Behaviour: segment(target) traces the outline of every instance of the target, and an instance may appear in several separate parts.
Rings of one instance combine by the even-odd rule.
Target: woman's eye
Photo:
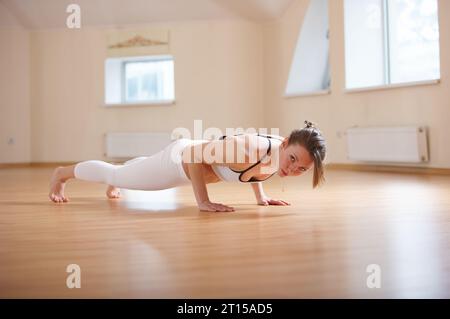
[[[292,162],[295,162],[295,157],[291,155],[290,158]]]

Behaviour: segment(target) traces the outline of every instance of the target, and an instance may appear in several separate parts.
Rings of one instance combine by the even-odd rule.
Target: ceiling
[[[242,18],[257,22],[265,22],[279,18],[287,9],[292,0],[75,0],[0,0],[0,10],[7,10],[25,27],[30,29],[60,28],[65,26],[67,16],[66,9],[69,4],[75,3],[81,6],[81,26],[118,26],[167,21],[173,21],[207,19],[219,19]]]

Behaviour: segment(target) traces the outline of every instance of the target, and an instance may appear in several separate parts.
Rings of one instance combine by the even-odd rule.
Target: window
[[[433,80],[440,79],[439,34],[437,0],[345,0],[345,39],[346,85],[347,89]]]
[[[156,57],[111,58],[106,60],[105,67],[105,104],[124,104],[169,103],[174,101],[174,73],[173,58],[169,56],[160,56]]]

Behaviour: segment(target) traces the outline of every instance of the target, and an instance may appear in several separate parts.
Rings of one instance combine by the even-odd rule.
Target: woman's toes
[[[69,201],[67,197],[63,196],[59,196],[55,194],[50,194],[50,196],[49,196],[52,201],[56,203],[68,202]]]
[[[120,197],[120,189],[116,188],[112,186],[109,186],[106,192],[108,198],[113,199],[121,198]]]

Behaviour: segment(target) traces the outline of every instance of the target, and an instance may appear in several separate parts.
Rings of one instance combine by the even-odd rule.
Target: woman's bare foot
[[[61,170],[64,168],[60,167],[59,167],[55,169],[51,178],[50,184],[50,188],[49,197],[52,201],[57,203],[62,202],[68,202],[68,198],[64,196],[65,181],[62,177]]]
[[[120,193],[120,189],[115,187],[111,185],[109,185],[106,191],[106,193],[107,197],[111,199],[120,198],[121,194]]]

